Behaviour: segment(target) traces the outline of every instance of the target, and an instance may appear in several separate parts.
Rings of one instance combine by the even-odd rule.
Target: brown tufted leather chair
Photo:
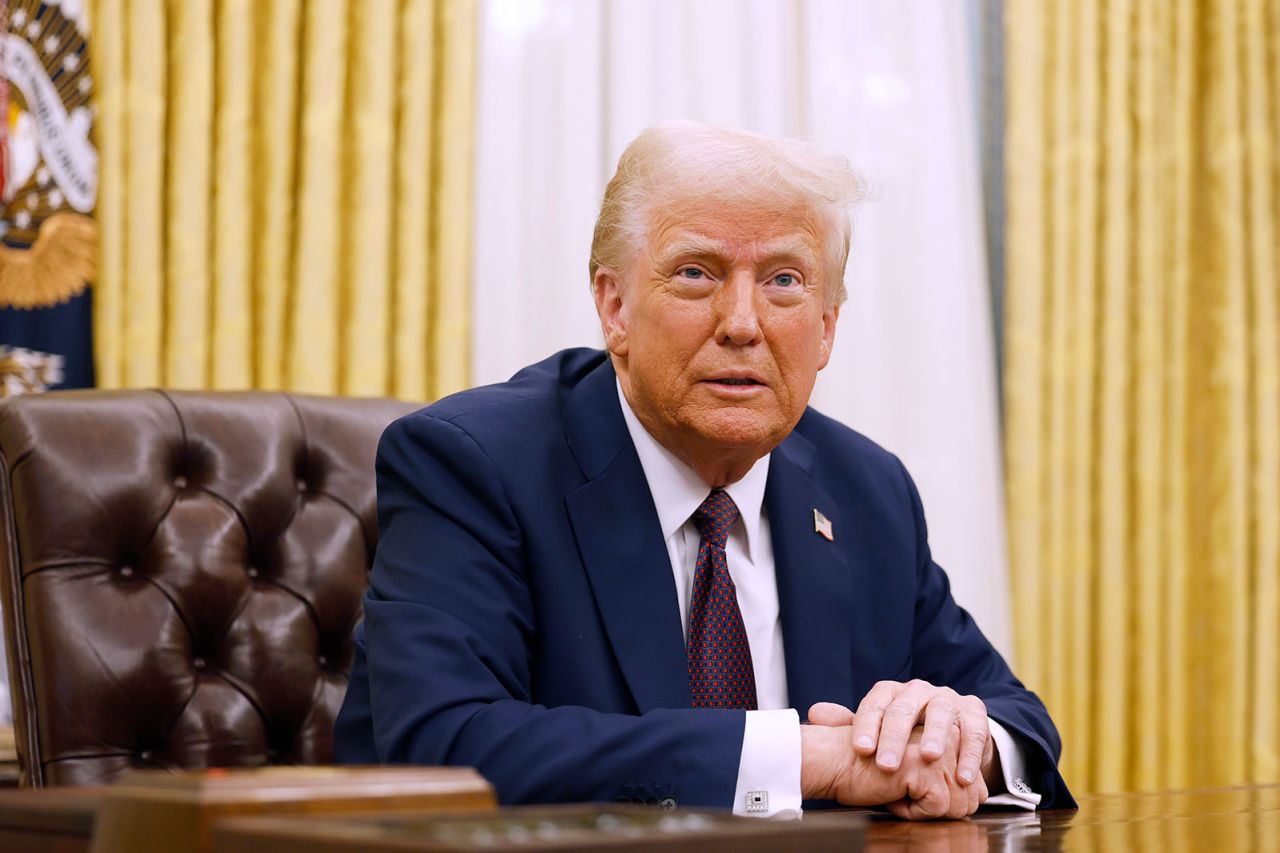
[[[19,397],[0,404],[0,514],[0,575],[22,782],[35,786],[104,783],[131,766],[184,767],[326,763],[332,756],[332,725],[344,692],[351,659],[351,638],[376,541],[373,462],[380,430],[415,404],[263,393],[89,392]]]

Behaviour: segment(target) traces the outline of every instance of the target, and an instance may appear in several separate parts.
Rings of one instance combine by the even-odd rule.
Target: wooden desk
[[[91,844],[96,812],[103,789],[95,787],[63,787],[36,790],[26,789],[0,790],[0,849],[6,853],[35,853],[40,850],[49,853],[87,853]]]
[[[0,726],[0,788],[7,787],[16,787],[19,779],[19,768],[14,727],[10,725]]]
[[[1183,851],[1257,851],[1280,850],[1280,786],[1252,787],[1084,797],[1080,811],[984,811],[968,820],[911,823],[863,810],[812,813],[805,821],[817,824],[869,816],[864,849],[868,853],[899,851],[945,851],[949,853],[984,853],[988,851],[1100,851],[1121,850]],[[428,845],[415,843],[412,836],[401,836],[399,843],[371,847],[379,852],[427,850]],[[326,838],[322,827],[315,827],[316,839]]]
[[[1202,851],[1268,851],[1280,848],[1280,785],[1143,793],[1082,796],[1080,811],[983,812],[964,822],[908,823],[877,816],[868,828],[866,850],[870,853],[894,851],[950,851],[954,853],[976,853],[988,851],[1084,851],[1103,850]]]
[[[1014,812],[984,812],[965,822],[908,823],[881,816],[874,816],[867,832],[865,849],[871,853],[894,851],[948,851],[952,853],[984,853],[988,851],[1078,851],[1107,850],[1210,851],[1268,851],[1280,847],[1280,789],[1280,785],[1135,794],[1101,795],[1082,798],[1080,811]],[[94,807],[102,789],[62,789],[35,791],[0,791],[0,851],[87,851]]]

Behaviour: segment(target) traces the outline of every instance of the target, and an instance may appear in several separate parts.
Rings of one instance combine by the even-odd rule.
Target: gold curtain
[[[102,157],[98,215],[102,231],[101,269],[95,289],[95,356],[99,384],[104,387],[259,388],[428,400],[466,386],[468,375],[469,252],[475,8],[470,0],[91,0],[94,74],[98,93],[97,143]]]
[[[1016,644],[1020,672],[1042,695],[1063,732],[1065,775],[1080,792],[1280,781],[1280,316],[1280,0],[1007,0],[1007,120],[1006,449]]]

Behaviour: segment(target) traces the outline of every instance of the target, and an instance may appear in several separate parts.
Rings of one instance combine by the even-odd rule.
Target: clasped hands
[[[856,712],[834,703],[817,703],[808,710],[809,725],[802,727],[802,789],[805,799],[832,799],[846,805],[885,805],[892,814],[907,819],[963,818],[973,813],[988,797],[988,783],[999,779],[998,759],[991,741],[985,704],[975,696],[962,696],[951,689],[916,680],[906,683],[885,681],[877,683],[861,702]]]

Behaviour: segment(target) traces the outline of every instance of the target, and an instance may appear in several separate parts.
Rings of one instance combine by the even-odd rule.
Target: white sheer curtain
[[[586,277],[588,246],[600,195],[621,150],[641,128],[666,118],[686,118],[811,139],[845,153],[867,178],[875,195],[856,213],[854,245],[847,278],[850,297],[842,312],[832,363],[820,378],[813,404],[900,454],[915,477],[925,502],[935,557],[949,572],[957,599],[970,610],[997,647],[1008,654],[1010,639],[994,354],[985,267],[972,56],[963,3],[939,0],[487,0],[482,4],[477,147],[473,371],[477,382],[500,381],[520,367],[565,346],[600,345]]]

